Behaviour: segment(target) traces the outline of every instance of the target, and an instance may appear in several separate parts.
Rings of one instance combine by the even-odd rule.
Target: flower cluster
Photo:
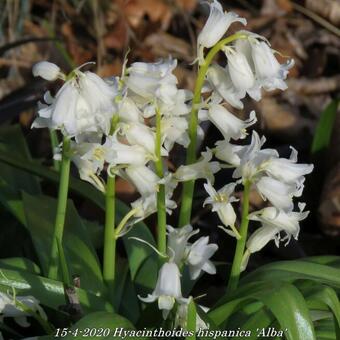
[[[294,210],[293,198],[301,196],[304,185],[304,176],[312,171],[313,165],[297,164],[297,151],[293,148],[289,159],[281,158],[276,150],[262,147],[266,139],[253,131],[250,143],[245,145],[234,142],[246,139],[248,134],[247,129],[257,122],[255,111],[250,112],[248,119],[242,120],[237,117],[224,106],[225,102],[238,109],[243,109],[243,100],[247,94],[256,101],[261,99],[262,91],[283,90],[287,87],[285,81],[289,69],[295,64],[290,60],[284,64],[279,63],[268,41],[262,36],[243,30],[222,41],[221,40],[231,24],[237,21],[246,26],[246,20],[233,13],[224,12],[220,3],[215,0],[210,5],[210,15],[198,38],[198,61],[200,69],[207,70],[203,75],[205,83],[194,96],[190,91],[178,88],[174,70],[178,62],[171,58],[153,63],[135,62],[125,69],[120,77],[103,79],[91,72],[82,72],[79,67],[67,75],[61,72],[58,66],[48,62],[40,62],[33,68],[33,74],[50,81],[60,79],[65,82],[53,98],[48,91],[44,97],[45,103],[40,105],[33,127],[47,127],[61,130],[65,138],[72,139],[69,156],[79,170],[80,177],[104,192],[105,186],[102,174],[105,169],[108,176],[120,176],[134,185],[141,196],[131,204],[131,219],[127,225],[132,225],[157,211],[157,199],[160,188],[164,188],[165,196],[164,209],[170,214],[177,206],[172,194],[179,182],[203,179],[208,196],[203,205],[209,205],[218,216],[225,232],[238,240],[245,236],[240,234],[233,204],[238,201],[234,192],[239,185],[255,190],[271,205],[246,217],[250,220],[259,221],[262,225],[248,238],[243,256],[243,268],[247,264],[250,254],[260,250],[273,239],[278,247],[281,240],[287,244],[293,236],[296,240],[299,233],[299,222],[307,216],[303,203],[298,203],[299,211]],[[194,230],[190,224],[180,228],[167,227],[167,261],[160,269],[156,286],[152,294],[140,299],[147,303],[157,301],[165,319],[176,305],[176,321],[185,319],[189,299],[183,298],[180,278],[183,267],[187,266],[192,280],[196,280],[202,272],[215,274],[216,270],[210,259],[219,247],[215,244],[209,244],[209,237],[201,237],[192,244],[187,241],[199,230]],[[218,129],[222,136],[213,149],[205,149],[196,162],[179,166],[174,172],[166,168],[166,162],[162,163],[162,158],[168,156],[176,143],[186,148],[190,145],[189,126],[190,116],[198,113],[198,121],[209,121]],[[226,57],[226,67],[208,63],[203,50],[217,45]],[[234,168],[232,183],[228,183],[218,190],[213,187],[216,172],[225,167]],[[194,132],[203,133],[198,124]],[[159,164],[163,171],[158,172]]]
[[[216,270],[215,265],[209,260],[217,250],[218,246],[213,243],[209,243],[209,237],[201,237],[192,244],[188,242],[191,237],[199,232],[198,228],[194,231],[191,225],[187,225],[181,228],[174,228],[168,225],[167,246],[167,253],[170,261],[163,264],[159,272],[157,283],[153,293],[144,298],[138,297],[143,301],[149,303],[158,300],[158,308],[163,311],[163,318],[166,319],[169,313],[174,307],[177,301],[177,313],[176,318],[181,325],[186,319],[185,313],[189,302],[189,298],[183,298],[181,290],[180,267],[182,270],[184,265],[188,266],[191,280],[196,280],[203,271],[210,274],[215,274]],[[197,322],[202,326],[203,321],[198,318]]]

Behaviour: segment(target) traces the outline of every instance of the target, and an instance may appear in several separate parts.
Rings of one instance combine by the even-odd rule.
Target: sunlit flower
[[[214,174],[220,170],[220,166],[218,162],[215,161],[211,162],[212,156],[213,156],[211,150],[208,149],[206,152],[202,152],[202,157],[198,162],[188,165],[183,165],[178,168],[174,175],[178,181],[187,181],[200,178],[204,178],[209,180],[212,184],[214,181]]]
[[[71,75],[57,93],[54,99],[52,97],[47,105],[39,109],[38,113],[39,117],[44,119],[46,126],[56,129],[61,129],[64,134],[73,137],[85,132],[97,132],[108,133],[110,128],[111,118],[117,109],[114,103],[114,99],[116,95],[116,91],[95,74],[91,72],[82,72],[78,69],[72,71]],[[43,121],[40,119],[32,126],[37,127],[44,127]]]
[[[188,254],[186,259],[186,263],[187,263],[189,267],[189,271],[191,279],[193,280],[197,279],[201,272],[201,270],[209,274],[215,274],[216,270],[215,265],[209,260],[218,249],[218,245],[213,243],[209,244],[209,236],[205,237],[201,237],[187,249]]]
[[[53,63],[45,61],[42,61],[35,64],[32,69],[33,76],[37,77],[39,76],[46,80],[51,81],[58,79],[58,78],[65,79],[65,75],[61,72],[59,67]]]
[[[243,98],[247,92],[251,98],[258,101],[261,97],[261,92],[260,87],[256,84],[255,76],[251,68],[245,55],[230,47],[225,47],[224,50],[228,60],[228,68],[231,80],[234,86],[240,93],[240,97]]]
[[[180,273],[178,268],[175,263],[170,262],[164,264],[159,271],[158,278],[154,291],[145,298],[138,296],[140,300],[147,303],[151,303],[158,300],[158,307],[162,312],[165,320],[172,309],[176,301],[180,302],[184,301],[181,290]]]
[[[279,63],[275,57],[272,49],[268,45],[265,41],[259,41],[255,39],[251,39],[252,55],[253,60],[257,78],[263,88],[268,91],[276,89],[286,90],[287,86],[284,80],[287,76],[288,70],[294,66],[294,62],[292,59],[285,64],[281,65]]]
[[[307,217],[309,213],[308,211],[303,211],[305,204],[300,203],[299,206],[300,211],[298,212],[279,210],[273,207],[267,207],[260,211],[255,212],[249,215],[249,219],[252,220],[261,222],[262,226],[253,233],[249,238],[246,245],[247,249],[243,258],[243,267],[245,268],[250,254],[260,251],[266,244],[272,240],[274,240],[277,247],[279,247],[280,242],[285,242],[285,247],[290,241],[291,237],[297,240],[300,229],[299,222]],[[281,233],[285,233],[285,237],[282,237]]]
[[[234,183],[230,183],[221,188],[220,190],[216,191],[213,187],[209,181],[203,186],[209,195],[209,197],[204,201],[203,206],[209,203],[212,207],[212,211],[216,212],[222,222],[225,226],[231,228],[226,232],[237,238],[241,238],[235,226],[236,216],[233,206],[230,204],[238,200],[232,195],[234,191],[236,184]]]
[[[230,12],[228,13],[224,11],[220,3],[216,0],[214,0],[210,5],[210,13],[205,25],[202,30],[199,34],[197,39],[198,47],[198,53],[200,62],[204,61],[203,60],[203,48],[209,48],[213,46],[221,39],[228,29],[231,24],[235,22],[240,22],[246,26],[246,19],[238,17],[237,13]]]
[[[224,68],[216,64],[210,66],[207,72],[207,79],[214,92],[215,98],[217,94],[235,108],[239,109],[243,109],[243,104],[241,100],[239,100],[243,98],[241,92],[236,89],[233,84],[228,70],[228,65]]]
[[[144,99],[146,103],[150,101],[154,101],[155,97],[157,97],[166,102],[169,96],[176,94],[177,90],[176,86],[177,80],[175,76],[171,73],[177,65],[177,61],[170,58],[167,60],[161,60],[155,63],[150,63],[136,62],[131,65],[128,70],[128,76],[126,80],[127,87],[140,97]]]
[[[175,143],[179,144],[185,147],[185,148],[189,146],[190,141],[187,130],[188,130],[188,123],[186,119],[182,117],[178,117],[174,116],[175,117],[163,117],[161,123],[161,130],[163,142],[165,149],[169,152],[172,148]]]
[[[243,121],[238,118],[221,105],[217,104],[212,104],[209,108],[208,115],[209,119],[220,131],[223,135],[226,140],[228,140],[231,138],[236,140],[241,138],[245,138],[247,134],[246,128],[254,124],[257,120],[256,116],[255,111],[251,111],[249,119]]]

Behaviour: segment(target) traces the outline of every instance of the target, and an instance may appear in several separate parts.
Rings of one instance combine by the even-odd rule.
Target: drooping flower
[[[175,263],[170,262],[163,264],[159,271],[157,282],[154,291],[145,298],[138,296],[140,300],[147,303],[151,303],[158,300],[158,308],[162,310],[163,318],[166,319],[169,313],[172,309],[176,301],[180,303],[185,301],[182,296],[181,288],[180,275],[179,269]]]
[[[261,165],[262,169],[268,174],[273,177],[285,183],[295,183],[300,182],[303,176],[312,172],[313,168],[313,164],[297,164],[297,151],[292,146],[291,149],[292,151],[289,159],[285,158],[279,158],[273,157],[269,159]]]
[[[126,174],[129,178],[130,182],[134,184],[140,194],[145,197],[149,196],[151,194],[155,194],[158,190],[158,186],[160,179],[149,167],[142,165],[136,165],[134,166],[130,166],[125,169]]]
[[[115,104],[114,99],[117,94],[116,90],[95,74],[91,72],[82,72],[78,69],[75,69],[57,93],[55,98],[51,98],[46,104],[48,104],[38,110],[39,120],[32,125],[39,128],[47,126],[56,129],[61,129],[64,134],[71,137],[76,136],[85,132],[101,132],[107,134],[110,128],[111,118],[117,109]]]
[[[218,162],[215,161],[211,162],[212,156],[213,156],[211,150],[208,149],[206,152],[202,152],[202,158],[198,162],[188,165],[181,165],[174,174],[175,178],[179,181],[187,181],[200,178],[204,178],[209,180],[212,184],[214,181],[214,174],[220,170],[220,166]]]
[[[209,196],[204,202],[203,205],[204,206],[209,203],[212,207],[212,211],[216,212],[222,222],[226,227],[230,227],[229,231],[226,229],[227,232],[238,239],[241,238],[235,226],[236,216],[235,212],[231,203],[237,201],[237,200],[232,194],[234,191],[236,184],[234,183],[230,183],[221,188],[220,190],[216,191],[208,180],[207,183],[203,185]]]
[[[199,60],[202,64],[203,60],[203,48],[209,48],[213,46],[221,39],[228,29],[231,24],[235,22],[240,22],[246,26],[246,19],[238,17],[237,13],[229,12],[224,12],[222,7],[220,3],[216,0],[214,0],[210,5],[210,13],[205,25],[202,30],[199,34],[197,39]]]
[[[187,252],[188,254],[186,258],[186,262],[189,267],[189,271],[191,279],[193,280],[197,279],[201,272],[202,271],[206,272],[210,274],[215,274],[216,270],[215,265],[209,260],[218,249],[218,245],[213,243],[209,244],[209,236],[200,238],[190,246],[188,247]]]
[[[128,75],[126,78],[127,87],[140,97],[140,99],[146,103],[155,100],[155,97],[160,99],[166,102],[168,97],[176,94],[177,90],[176,86],[177,82],[176,78],[172,73],[177,64],[177,60],[169,58],[168,60],[161,60],[155,63],[134,62],[128,69]]]
[[[174,116],[175,117],[163,117],[161,123],[161,130],[164,147],[169,153],[175,143],[177,143],[185,147],[189,145],[190,141],[187,130],[188,130],[188,123],[186,119],[182,117],[178,117]]]
[[[243,147],[243,146],[231,144],[229,141],[225,140],[220,140],[215,143],[216,146],[214,150],[215,157],[231,166],[232,167],[236,167],[240,165],[241,161],[240,157],[238,153]]]
[[[207,79],[209,83],[212,88],[215,98],[218,95],[234,107],[238,109],[243,109],[243,104],[241,100],[243,98],[241,92],[237,90],[233,84],[229,73],[228,66],[224,68],[216,64],[212,64],[214,65],[210,66],[207,72]]]
[[[247,134],[246,128],[256,123],[257,119],[256,116],[255,111],[251,111],[249,119],[243,121],[238,118],[221,105],[217,104],[213,104],[209,106],[208,115],[209,119],[219,130],[223,135],[226,140],[235,139],[235,140],[245,138]]]
[[[255,184],[258,191],[264,199],[268,199],[276,208],[288,211],[293,208],[293,197],[300,197],[303,189],[303,184],[301,181],[298,185],[296,184],[287,184],[268,176],[262,176]]]
[[[262,87],[266,90],[269,91],[276,89],[286,90],[287,86],[284,80],[287,76],[288,70],[294,66],[294,59],[289,60],[286,64],[280,65],[274,55],[273,50],[269,47],[267,43],[263,41],[259,41],[255,39],[251,39],[252,55],[253,60],[257,78]]]
[[[180,265],[185,256],[186,249],[188,245],[188,240],[194,235],[200,231],[198,229],[194,230],[191,225],[187,225],[180,228],[174,228],[169,225],[167,227],[168,232],[167,235],[167,247],[168,251],[167,252],[173,262],[174,262],[178,265]]]
[[[243,98],[247,92],[250,97],[257,101],[261,99],[261,90],[256,81],[255,76],[251,68],[245,55],[230,47],[225,47],[223,50],[227,56],[228,62],[228,68],[231,80],[234,86],[239,92],[240,97]]]
[[[59,78],[64,79],[65,79],[65,75],[63,74],[58,66],[53,63],[45,61],[42,61],[37,63],[33,66],[32,71],[34,77],[38,77],[39,76],[46,80],[51,81],[53,81]]]
[[[253,233],[249,238],[246,245],[247,248],[243,258],[243,267],[245,267],[251,254],[260,251],[266,244],[272,240],[274,240],[277,247],[279,247],[280,242],[285,242],[285,247],[290,241],[291,237],[297,240],[300,229],[299,222],[307,217],[310,211],[303,211],[305,204],[299,202],[299,212],[290,211],[286,212],[273,207],[268,207],[249,215],[249,220],[260,221],[262,226]],[[280,235],[284,233],[284,238]]]
[[[27,321],[27,317],[31,315],[27,310],[37,313],[42,319],[47,320],[46,313],[40,305],[38,300],[32,296],[11,296],[8,294],[0,292],[0,322],[4,318],[8,317],[12,317],[21,327],[29,327],[30,323]]]

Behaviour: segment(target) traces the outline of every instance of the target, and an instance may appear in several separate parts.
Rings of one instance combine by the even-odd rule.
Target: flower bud
[[[56,64],[50,62],[44,61],[42,61],[35,64],[32,69],[32,72],[35,77],[39,76],[46,80],[51,81],[53,81],[57,79],[61,74],[60,69]]]

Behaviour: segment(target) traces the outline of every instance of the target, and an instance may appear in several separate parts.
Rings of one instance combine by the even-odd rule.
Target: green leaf
[[[233,295],[227,296],[220,301],[217,307],[213,308],[208,314],[211,319],[218,325],[222,324],[234,313],[249,304],[257,300],[261,301],[271,312],[279,322],[282,330],[288,329],[286,333],[287,339],[291,339],[295,340],[302,339],[315,339],[313,326],[305,300],[299,290],[291,284],[274,285],[269,283],[276,280],[272,280],[267,282],[253,282],[237,289]],[[221,305],[222,300],[227,301]]]
[[[328,265],[325,265],[299,260],[293,261],[283,261],[267,264],[247,275],[240,281],[241,285],[252,282],[261,281],[284,282],[293,282],[300,279],[305,279],[314,281],[334,287],[340,288],[340,269],[334,268]]]
[[[327,148],[329,145],[335,120],[339,104],[339,99],[335,99],[328,105],[322,113],[318,124],[315,132],[312,144],[311,153],[315,153]]]
[[[0,268],[0,291],[8,293],[7,292],[13,288],[15,288],[17,295],[25,295],[23,296],[31,295],[35,297],[44,305],[58,311],[61,305],[65,305],[65,301],[64,287],[62,282],[48,279],[25,271],[16,271],[3,268]],[[111,312],[113,311],[112,306],[105,300],[83,289],[76,288],[76,291],[83,310],[86,313],[93,311],[104,310]]]
[[[32,159],[25,140],[19,125],[11,125],[13,126],[0,127],[0,153],[4,153],[16,155],[21,158],[24,164]],[[13,167],[6,164],[3,164],[0,168],[0,177],[4,183],[5,183],[11,188],[13,193],[23,190],[32,194],[37,194],[41,192],[40,185],[36,177],[17,168],[13,170]]]
[[[41,274],[40,268],[32,261],[26,258],[18,257],[13,258],[1,259],[0,260],[0,267],[5,269],[20,270],[27,271],[33,274],[37,274],[37,275]]]
[[[93,339],[122,339],[122,336],[119,336],[119,330],[121,329],[126,331],[129,330],[135,330],[135,329],[131,322],[125,318],[117,314],[102,312],[90,313],[92,314],[87,315],[70,328],[70,332],[74,333],[68,335],[63,339],[82,339],[86,338]],[[140,337],[133,336],[131,337],[126,337],[129,339],[144,339]],[[117,333],[114,332],[117,330]]]
[[[334,317],[335,333],[336,331],[337,337],[338,338],[340,338],[340,305],[338,297],[335,291],[330,287],[322,286],[320,287],[314,287],[310,292],[307,298],[308,303],[309,302],[314,302],[314,301],[323,303],[332,313]]]
[[[63,246],[69,269],[72,274],[80,276],[81,287],[95,293],[102,293],[106,291],[103,281],[101,270],[98,258],[89,238],[87,230],[83,225],[81,220],[71,200],[68,201],[63,240]],[[50,253],[56,208],[57,201],[50,197],[41,195],[37,196],[33,196],[23,193],[23,200],[27,223],[27,228],[31,234],[34,245],[44,273],[47,273]]]

